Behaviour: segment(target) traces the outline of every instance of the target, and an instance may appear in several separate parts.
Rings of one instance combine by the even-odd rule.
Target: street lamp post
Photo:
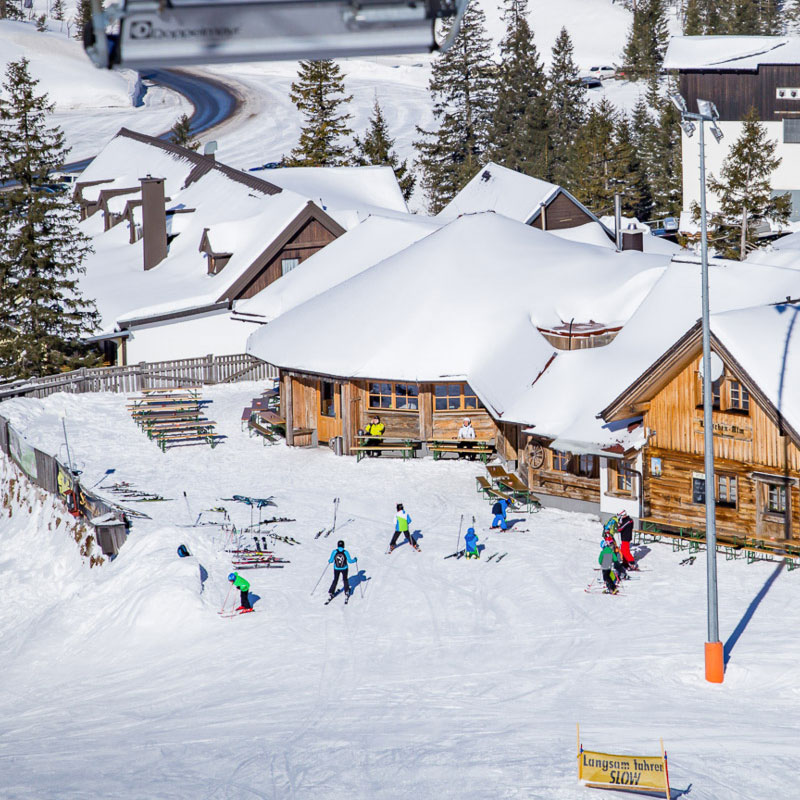
[[[674,94],[669,97],[681,115],[681,126],[687,137],[691,137],[699,124],[701,239],[702,327],[704,460],[706,540],[707,546],[707,638],[705,646],[705,675],[707,682],[722,683],[724,679],[724,649],[719,637],[718,602],[716,556],[715,489],[712,402],[712,375],[710,341],[708,258],[704,132],[706,123],[710,124],[712,133],[717,143],[724,137],[716,122],[720,117],[714,104],[709,101],[697,99],[698,113],[689,112],[682,95]]]

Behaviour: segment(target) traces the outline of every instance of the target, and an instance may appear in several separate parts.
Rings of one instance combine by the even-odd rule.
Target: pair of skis
[[[502,559],[506,557],[509,553],[505,552],[500,555],[499,556],[495,562],[495,563],[499,563]],[[498,556],[498,553],[495,553],[488,557],[486,564],[487,563],[491,561],[496,557],[494,556]]]
[[[336,525],[336,520],[340,498],[336,497],[333,502],[334,504],[334,512],[333,523],[331,527],[327,529],[322,529],[315,534],[315,539],[321,538],[319,537],[324,534],[325,538],[335,531]]]
[[[217,613],[223,618],[232,618],[243,614],[254,613],[256,609],[249,609],[236,610],[228,612],[222,611]]]
[[[339,589],[336,593],[329,597],[324,603],[324,605],[327,605],[345,590]],[[351,593],[345,593],[345,598],[344,605],[347,605],[349,601]]]

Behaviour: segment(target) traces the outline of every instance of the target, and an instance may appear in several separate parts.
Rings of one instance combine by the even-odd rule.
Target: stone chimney
[[[164,179],[160,178],[154,178],[148,175],[148,177],[140,179],[142,200],[142,222],[143,260],[144,270],[148,270],[158,265],[167,256],[167,242]]]
[[[626,229],[622,231],[622,251],[634,250],[642,252],[643,250],[643,231],[639,229],[631,222]]]

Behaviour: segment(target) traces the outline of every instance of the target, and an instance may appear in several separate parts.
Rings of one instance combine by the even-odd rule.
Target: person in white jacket
[[[459,441],[457,446],[459,450],[470,450],[476,438],[476,432],[472,426],[470,418],[465,417],[462,426],[459,428],[457,437]],[[460,452],[459,458],[469,457],[473,461],[476,455],[465,452]]]

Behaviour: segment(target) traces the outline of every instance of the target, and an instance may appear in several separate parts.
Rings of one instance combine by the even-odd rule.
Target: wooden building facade
[[[721,375],[712,383],[716,517],[719,534],[756,536],[762,538],[800,538],[800,455],[798,433],[789,427],[766,396],[720,342],[712,337],[712,346],[724,364]],[[643,494],[644,518],[666,529],[705,529],[705,487],[700,334],[698,326],[691,331],[645,375],[619,396],[602,414],[607,421],[642,413],[648,437],[643,453]]]

